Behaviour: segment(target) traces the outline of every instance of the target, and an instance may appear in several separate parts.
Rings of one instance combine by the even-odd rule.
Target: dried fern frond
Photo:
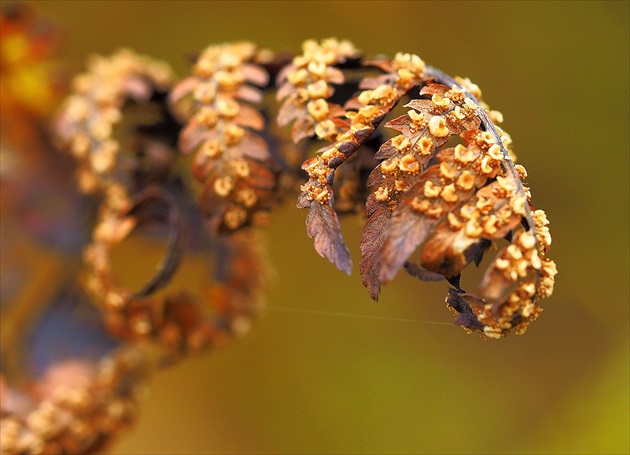
[[[439,147],[447,136],[458,134],[465,143],[439,151],[434,164],[422,169],[392,210],[390,219],[381,224],[383,239],[378,256],[379,279],[389,281],[416,249],[420,249],[421,268],[440,274],[456,286],[447,299],[450,307],[462,314],[456,321],[469,329],[479,329],[485,336],[496,338],[506,334],[512,329],[521,334],[529,322],[535,319],[540,311],[536,301],[549,295],[555,273],[555,264],[544,257],[549,245],[545,234],[545,243],[539,243],[537,229],[544,224],[532,215],[529,191],[523,186],[521,178],[525,176],[524,168],[514,165],[509,147],[510,139],[491,121],[487,106],[483,105],[462,85],[438,72],[433,72],[437,79],[451,83],[451,87],[428,85],[420,92],[432,95],[430,100],[413,101],[407,105],[423,116],[428,134],[432,137],[432,147]],[[459,275],[470,262],[478,264],[492,242],[503,238],[512,239],[512,244],[502,251],[486,273],[480,287],[481,297],[465,293],[459,286]],[[407,129],[396,126],[406,140]],[[536,217],[542,217],[545,212],[539,211]],[[402,121],[407,128],[409,121]]]
[[[261,133],[265,126],[265,119],[254,106],[263,99],[259,88],[268,84],[268,75],[264,68],[255,62],[259,51],[253,43],[241,42],[209,47],[202,52],[193,69],[193,75],[180,82],[170,94],[171,101],[187,120],[187,124],[180,134],[180,150],[185,154],[195,151],[193,170],[194,177],[203,184],[200,202],[203,210],[218,230],[230,231],[251,224],[261,212],[269,210],[276,202],[278,164]]]
[[[332,134],[319,137],[332,140],[331,144],[320,149],[317,156],[306,161],[302,166],[310,178],[301,188],[297,207],[310,208],[306,223],[308,235],[314,239],[316,251],[348,274],[352,270],[350,254],[343,240],[334,203],[334,188],[344,188],[346,194],[354,185],[334,185],[335,172],[375,131],[379,124],[405,94],[418,86],[420,97],[405,104],[408,113],[388,122],[386,126],[401,133],[382,144],[374,158],[382,161],[372,172],[367,182],[370,193],[366,202],[366,224],[362,235],[360,267],[363,281],[373,299],[377,299],[382,283],[391,280],[402,267],[421,279],[434,280],[442,277],[455,287],[449,295],[449,306],[463,314],[457,321],[470,329],[480,329],[486,336],[496,337],[514,328],[519,332],[540,312],[534,301],[549,294],[555,272],[553,262],[543,257],[548,246],[536,239],[533,251],[520,251],[526,262],[514,278],[514,271],[502,275],[492,265],[481,285],[481,298],[466,294],[460,286],[460,274],[471,261],[478,265],[493,243],[504,238],[529,244],[528,239],[541,237],[537,230],[542,223],[534,219],[529,190],[522,183],[525,174],[524,167],[514,165],[510,137],[495,124],[503,117],[480,100],[480,89],[468,80],[452,78],[431,67],[426,67],[419,57],[400,53],[392,60],[367,61],[363,64],[379,68],[383,74],[365,77],[359,84],[360,94],[344,103],[344,117],[335,117],[336,124],[345,126]],[[312,136],[311,120],[300,123],[305,136]],[[504,255],[513,253],[520,247],[514,246],[500,253],[499,267],[504,265]],[[420,265],[409,262],[410,255],[420,249]],[[451,138],[458,138],[462,143],[443,148]],[[295,114],[292,119],[307,117]]]
[[[502,115],[483,102],[479,88],[468,79],[453,78],[427,65],[416,55],[399,53],[393,58],[365,59],[351,42],[332,39],[304,42],[301,54],[292,58],[264,51],[248,41],[209,46],[196,59],[191,75],[176,84],[170,68],[164,63],[123,49],[110,57],[93,57],[87,71],[74,79],[72,92],[52,122],[56,142],[77,160],[79,191],[99,196],[100,204],[90,243],[83,251],[86,273],[84,287],[101,311],[107,329],[125,344],[105,353],[100,364],[77,359],[52,365],[51,375],[61,372],[67,387],[51,388],[57,379],[43,378],[32,397],[15,391],[0,374],[0,394],[3,398],[0,444],[2,453],[89,453],[101,450],[107,441],[134,418],[138,392],[151,358],[167,363],[204,349],[217,347],[246,332],[260,309],[265,266],[252,226],[266,219],[299,162],[308,179],[301,187],[296,206],[309,209],[305,225],[317,252],[349,275],[353,265],[340,228],[338,213],[349,213],[365,206],[366,220],[362,235],[360,273],[371,297],[377,301],[382,284],[391,281],[401,269],[420,280],[449,282],[446,306],[457,314],[456,323],[489,339],[522,332],[542,311],[538,301],[552,294],[557,265],[546,256],[552,242],[545,211],[534,209],[524,167],[516,164],[509,135],[501,129]],[[52,40],[44,38],[39,47],[28,26],[35,20],[20,6],[12,19],[2,11],[2,102],[2,115],[3,140],[15,148],[49,147],[38,123],[54,99],[55,89],[47,56]],[[110,256],[112,251],[144,224],[162,224],[167,227],[166,252],[152,277],[138,290],[127,289],[117,278]],[[215,255],[214,278],[208,279],[199,295],[168,288],[183,255],[191,251]],[[42,63],[47,78],[38,97],[24,97],[23,86],[7,94],[5,79],[13,85],[16,66]],[[476,294],[465,290],[461,275],[470,264],[488,264]],[[291,126],[290,140],[266,123],[270,113],[263,91],[276,88],[278,127]],[[405,98],[405,113],[383,125],[397,133],[388,140],[379,126]],[[177,145],[184,156],[192,154],[192,172],[179,175]],[[199,204],[191,202],[190,182],[200,187]],[[327,141],[310,159],[306,153],[316,141]],[[25,47],[5,37],[27,38]],[[292,143],[292,157],[284,151]],[[0,177],[9,171],[3,163]]]
[[[261,294],[264,277],[263,261],[252,232],[245,230],[217,236],[213,228],[209,232],[212,243],[217,244],[215,279],[206,286],[201,299],[186,290],[174,291],[167,288],[171,276],[176,270],[183,251],[178,210],[174,199],[151,187],[134,197],[132,209],[101,221],[97,227],[93,242],[86,248],[85,255],[88,275],[85,281],[85,288],[94,301],[104,312],[104,318],[108,329],[120,339],[132,342],[150,339],[160,349],[162,358],[171,361],[199,350],[221,346],[233,337],[245,334],[262,303]],[[166,222],[169,227],[169,237],[165,257],[154,276],[138,292],[128,289],[120,284],[115,275],[110,256],[112,249],[123,241],[142,223]],[[160,296],[151,294],[164,287],[168,293]],[[208,307],[200,305],[205,298]]]
[[[448,141],[449,137],[468,129],[477,127],[481,121],[475,116],[475,108],[468,105],[461,91],[430,83],[420,91],[420,95],[431,96],[431,99],[413,100],[404,106],[410,108],[406,114],[384,125],[401,133],[383,144],[375,157],[384,161],[371,173],[368,184],[372,192],[368,198],[366,209],[367,220],[361,246],[362,255],[361,270],[363,281],[373,298],[377,298],[380,287],[380,274],[387,272],[380,271],[381,263],[381,249],[387,234],[384,229],[395,209],[418,180],[439,147]],[[438,180],[441,176],[438,172],[433,178]],[[449,188],[452,199],[454,186]],[[473,188],[466,182],[468,191]]]
[[[60,146],[70,151],[77,160],[79,189],[86,193],[102,193],[105,197],[105,204],[116,210],[121,209],[128,205],[129,194],[137,190],[135,182],[136,174],[142,172],[143,163],[132,137],[116,138],[115,129],[123,121],[123,109],[129,101],[147,106],[154,97],[165,96],[173,81],[173,75],[168,65],[145,56],[140,56],[129,50],[123,49],[108,57],[95,56],[89,62],[88,71],[77,76],[72,83],[74,91],[63,104],[53,124],[53,130]]]
[[[39,391],[39,400],[29,406],[25,412],[7,411],[4,405],[0,431],[0,453],[7,454],[67,453],[99,453],[118,434],[134,422],[138,412],[138,404],[148,371],[147,355],[136,347],[124,346],[109,354],[96,364],[71,360],[54,365],[39,382],[47,388]],[[0,387],[3,398],[9,401],[31,402],[30,398],[20,396],[14,391],[6,391],[4,381],[0,374]]]
[[[253,63],[259,51],[248,42],[207,48],[197,61],[193,75],[173,88],[169,98],[176,112],[190,120],[180,135],[180,126],[165,109],[166,94],[171,78],[162,65],[124,50],[109,58],[99,58],[93,61],[88,72],[75,80],[76,91],[62,107],[54,125],[58,140],[72,151],[83,170],[83,190],[103,195],[91,242],[83,251],[87,272],[84,287],[103,312],[108,329],[121,339],[130,342],[150,340],[162,348],[165,358],[177,358],[186,353],[221,344],[232,336],[243,332],[259,306],[262,275],[261,262],[250,233],[218,235],[218,230],[233,230],[250,223],[259,212],[274,205],[277,173],[276,163],[260,133],[264,126],[263,116],[250,104],[261,101],[261,92],[246,81],[261,86],[267,83],[267,75],[262,67]],[[200,306],[198,299],[186,291],[154,297],[155,292],[168,286],[184,252],[181,207],[189,205],[188,194],[176,175],[170,176],[176,169],[173,148],[178,136],[183,152],[196,151],[193,174],[205,184],[200,210],[209,217],[210,236],[222,252],[217,260],[223,272],[206,296],[217,311],[212,313]],[[111,251],[140,226],[149,223],[163,223],[169,228],[165,257],[150,280],[139,290],[130,290],[118,283],[110,258]],[[136,119],[126,107],[129,99],[143,109],[155,101],[159,108],[157,118]],[[150,153],[160,144],[164,147],[163,162]],[[135,148],[139,138],[151,143],[151,150]],[[113,127],[129,125],[119,141]],[[110,144],[111,155],[103,156],[103,144]],[[212,156],[207,151],[218,144],[217,154]],[[215,121],[210,125],[207,120],[214,115]]]

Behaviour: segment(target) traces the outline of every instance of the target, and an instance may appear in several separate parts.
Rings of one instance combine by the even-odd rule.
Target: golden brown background
[[[247,38],[275,50],[298,49],[303,39],[334,36],[351,40],[368,54],[410,52],[450,74],[468,76],[482,88],[486,102],[503,113],[520,161],[528,168],[535,207],[548,211],[554,240],[550,255],[560,268],[555,295],[542,303],[546,310],[524,336],[512,336],[499,341],[483,341],[455,326],[286,311],[282,307],[450,323],[452,316],[444,307],[445,284],[423,284],[402,276],[386,287],[378,305],[370,300],[356,273],[348,278],[316,255],[304,231],[305,213],[288,204],[276,214],[267,235],[275,279],[268,294],[269,307],[249,337],[225,350],[191,360],[155,375],[137,426],[114,447],[114,454],[207,453],[627,453],[629,449],[628,84],[629,2],[443,2],[262,2],[32,1],[40,13],[53,19],[64,31],[62,58],[78,71],[88,53],[108,53],[124,45],[170,62],[182,76],[188,68],[184,55],[214,43]],[[346,219],[343,230],[358,264],[359,220]]]

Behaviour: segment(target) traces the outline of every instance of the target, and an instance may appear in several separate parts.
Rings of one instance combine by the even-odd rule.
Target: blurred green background
[[[368,54],[410,52],[450,74],[468,76],[482,88],[486,102],[504,113],[506,130],[512,135],[519,161],[527,167],[535,206],[548,212],[554,241],[550,255],[559,267],[555,294],[543,303],[545,311],[524,336],[513,336],[497,341],[485,341],[454,326],[429,323],[453,320],[444,304],[445,284],[419,283],[402,275],[385,288],[379,304],[371,302],[356,273],[349,278],[318,257],[304,231],[305,212],[294,209],[291,202],[277,212],[267,233],[270,260],[274,265],[274,279],[267,296],[269,306],[249,337],[225,350],[190,360],[155,374],[138,423],[113,449],[114,454],[203,453],[628,453],[629,449],[629,168],[628,130],[629,2],[337,2],[43,1],[31,3],[60,26],[65,36],[62,57],[72,70],[79,70],[90,53],[108,53],[124,45],[170,62],[181,76],[188,70],[185,55],[213,43],[248,38],[274,50],[298,49],[303,39],[334,36],[351,40]],[[360,220],[344,220],[344,230],[357,265]],[[357,314],[376,318],[290,312],[280,307]],[[404,322],[397,318],[430,322]]]

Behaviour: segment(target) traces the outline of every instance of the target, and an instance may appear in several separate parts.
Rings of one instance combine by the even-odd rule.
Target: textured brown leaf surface
[[[328,205],[321,204],[317,202],[312,202],[307,217],[306,223],[307,233],[314,241],[314,246],[316,250],[321,256],[326,258],[336,266],[339,270],[344,271],[349,275],[352,273],[352,262],[350,257],[350,253],[343,239],[337,213]]]
[[[367,218],[365,227],[362,233],[360,271],[362,278],[363,285],[367,288],[371,298],[377,302],[381,286],[380,272],[379,268],[380,264],[380,254],[383,242],[385,238],[385,229],[390,219],[391,211],[386,207],[382,207],[374,201],[373,195],[370,195],[366,206]]]

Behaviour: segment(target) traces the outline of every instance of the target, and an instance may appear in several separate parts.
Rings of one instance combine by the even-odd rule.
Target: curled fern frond
[[[531,208],[529,190],[523,186],[524,168],[513,163],[509,137],[492,123],[488,108],[477,100],[465,86],[479,89],[468,82],[458,83],[438,72],[433,74],[439,80],[451,83],[451,88],[444,85],[429,84],[421,90],[420,95],[430,95],[431,99],[414,100],[406,105],[414,110],[387,125],[403,133],[393,139],[394,143],[426,144],[426,156],[406,179],[397,180],[404,157],[391,154],[386,146],[384,155],[388,158],[381,164],[381,173],[373,179],[374,199],[382,199],[389,204],[390,212],[373,217],[379,227],[366,226],[367,233],[379,230],[383,241],[375,246],[377,260],[363,277],[374,290],[381,283],[375,279],[374,270],[378,270],[380,281],[390,281],[416,249],[420,249],[420,268],[441,275],[455,286],[447,298],[447,304],[461,315],[456,322],[471,330],[480,330],[486,337],[497,338],[513,330],[521,334],[530,321],[536,318],[540,310],[536,302],[539,298],[546,297],[552,287],[555,265],[549,259],[542,259],[549,245],[548,234],[538,234],[537,229],[543,225],[544,212],[538,211],[535,218]],[[512,240],[512,244],[501,251],[486,273],[480,287],[481,297],[464,292],[460,286],[460,274],[471,261],[478,265],[492,242],[504,238]],[[465,143],[441,150],[433,157],[433,153],[452,135],[458,135]],[[392,188],[397,191],[394,203],[387,197]],[[415,116],[418,125],[411,126]]]
[[[164,360],[172,361],[192,352],[220,346],[232,338],[246,332],[261,305],[261,292],[264,275],[261,256],[252,232],[245,230],[216,237],[216,231],[209,232],[210,242],[216,249],[215,280],[206,285],[200,298],[187,291],[171,291],[168,287],[171,276],[177,269],[183,250],[181,228],[176,201],[166,193],[150,188],[134,196],[132,209],[104,219],[97,226],[93,242],[85,249],[85,262],[87,266],[86,290],[96,304],[102,308],[108,329],[119,338],[128,341],[151,340],[160,349]],[[169,238],[164,259],[151,279],[138,291],[131,290],[119,283],[111,259],[111,251],[143,223],[165,222],[169,227]],[[160,295],[154,293],[165,287],[167,294]],[[208,302],[207,308],[200,304],[204,299]]]
[[[261,133],[265,126],[265,119],[254,106],[263,99],[259,88],[268,84],[268,75],[262,66],[255,64],[258,51],[256,46],[247,42],[236,43],[209,47],[202,52],[195,64],[192,75],[179,83],[171,92],[171,102],[187,119],[187,124],[180,134],[180,150],[185,154],[195,151],[193,173],[196,179],[203,184],[201,199],[202,210],[211,220],[216,229],[230,231],[251,224],[259,213],[270,209],[276,203],[278,164]]]
[[[480,89],[467,79],[454,79],[431,67],[426,67],[419,57],[407,54],[399,54],[392,60],[365,61],[364,65],[380,68],[382,74],[366,76],[358,83],[361,93],[345,102],[343,117],[334,117],[338,125],[345,125],[333,134],[319,137],[333,141],[301,166],[310,178],[301,188],[297,207],[310,209],[306,222],[308,235],[314,239],[316,251],[334,263],[339,269],[351,273],[351,258],[343,239],[334,202],[335,190],[351,191],[354,185],[335,185],[335,171],[348,160],[367,139],[371,138],[382,120],[404,96],[419,88],[419,97],[406,103],[407,113],[390,121],[385,126],[400,133],[382,144],[374,157],[382,162],[374,168],[367,182],[369,193],[365,206],[367,219],[362,238],[360,268],[363,281],[373,299],[377,299],[382,283],[390,281],[403,266],[409,273],[423,280],[445,279],[455,287],[448,297],[449,306],[461,314],[458,322],[468,328],[481,330],[486,337],[497,337],[514,329],[520,333],[538,313],[536,299],[546,296],[552,287],[555,265],[543,256],[547,248],[539,240],[538,227],[543,225],[533,217],[529,191],[523,184],[525,169],[515,164],[509,136],[495,124],[503,120],[500,112],[492,111],[481,99]],[[461,273],[470,262],[479,265],[494,241],[527,241],[531,238],[536,239],[533,251],[520,251],[528,266],[522,264],[517,276],[498,273],[496,264],[491,266],[482,283],[480,298],[464,292],[460,284]],[[419,265],[411,262],[410,257],[418,249],[420,257]],[[500,255],[515,253],[519,246],[511,246]],[[313,135],[309,128],[302,128],[305,136]],[[304,119],[306,114],[295,114],[292,119]],[[300,125],[311,125],[311,121],[304,120]],[[453,138],[462,143],[449,145]],[[346,206],[349,195],[344,194]]]
[[[80,166],[79,183],[82,191],[102,196],[91,242],[84,250],[84,260],[87,272],[84,284],[89,296],[102,309],[107,328],[119,338],[129,342],[149,340],[162,349],[164,358],[175,359],[186,353],[222,344],[234,336],[243,333],[258,309],[262,284],[262,262],[250,232],[219,234],[219,230],[233,230],[250,223],[259,211],[270,208],[275,202],[277,173],[276,162],[260,133],[264,126],[263,116],[252,105],[262,99],[261,92],[250,83],[260,86],[267,84],[267,72],[254,62],[258,51],[249,42],[207,48],[197,61],[193,76],[181,82],[168,94],[172,77],[163,65],[123,50],[109,58],[94,58],[88,72],[75,79],[75,92],[63,105],[54,123],[57,140],[72,152]],[[203,296],[212,303],[205,309],[200,303],[201,299],[188,292],[155,294],[169,285],[186,247],[200,242],[185,238],[185,219],[181,216],[183,206],[192,220],[200,220],[200,212],[209,217],[207,240],[217,249],[217,278]],[[152,277],[137,291],[120,284],[110,258],[112,250],[143,224],[166,224],[168,232],[165,256]],[[199,212],[191,206],[187,189],[177,174],[175,146],[178,139],[184,153],[197,150],[192,173],[204,184]],[[177,115],[190,119],[184,130],[168,109],[167,94]],[[214,156],[207,152],[214,146],[218,147]]]

